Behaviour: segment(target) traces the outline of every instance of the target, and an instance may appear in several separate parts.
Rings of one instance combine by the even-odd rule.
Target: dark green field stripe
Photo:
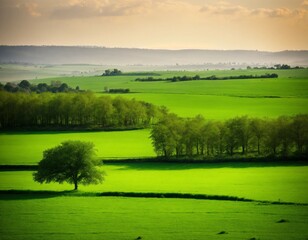
[[[38,165],[0,165],[0,171],[33,171],[38,169]]]
[[[308,166],[308,161],[307,157],[289,156],[291,157],[255,157],[251,158],[247,157],[243,157],[225,158],[221,159],[217,158],[209,159],[200,159],[202,160],[184,158],[184,159],[173,158],[169,159],[164,158],[160,157],[140,158],[113,159],[103,159],[103,164],[108,165],[135,164],[145,164],[149,163],[170,164],[207,164],[211,165],[217,164],[217,166],[221,166],[226,165],[235,164],[234,167],[238,164],[247,164],[247,166],[252,164],[255,166]],[[34,171],[38,169],[38,165],[0,165],[0,171]]]
[[[53,191],[31,190],[0,190],[0,197],[4,199],[7,197],[9,198],[14,195],[20,197],[20,199],[29,198],[38,198],[59,197],[63,196],[76,197],[115,197],[138,198],[161,198],[184,199],[211,200],[224,201],[252,202],[263,204],[288,205],[297,205],[308,206],[308,203],[283,202],[273,201],[266,201],[256,200],[238,197],[234,196],[216,195],[199,194],[183,193],[154,193],[150,192],[146,193],[136,192],[89,192],[67,191]]]

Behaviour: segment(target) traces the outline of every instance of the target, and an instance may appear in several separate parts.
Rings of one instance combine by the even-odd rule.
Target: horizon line
[[[108,46],[92,45],[50,45],[44,44],[40,45],[30,44],[19,44],[21,45],[13,44],[0,44],[0,47],[70,47],[91,48],[97,48],[118,49],[128,49],[143,50],[147,50],[168,51],[240,51],[261,52],[270,52],[275,53],[279,52],[298,51],[298,52],[303,51],[308,51],[308,49],[288,49],[273,51],[269,50],[249,49],[216,49],[196,48],[180,48],[176,49],[160,48],[153,48],[133,47],[112,47]]]

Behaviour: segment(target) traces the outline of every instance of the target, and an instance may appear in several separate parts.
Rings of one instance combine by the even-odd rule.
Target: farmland
[[[223,1],[205,0],[145,0],[71,0],[67,1],[37,0],[0,0],[1,23],[0,38],[0,240],[235,240],[308,240],[308,24],[308,0],[258,1],[230,0]]]
[[[171,111],[182,117],[192,117],[199,114],[203,115],[206,119],[224,120],[236,116],[247,115],[251,117],[275,117],[283,115],[293,115],[301,113],[307,113],[308,99],[308,84],[307,79],[308,69],[278,70],[268,70],[237,70],[188,72],[184,71],[176,72],[155,72],[163,77],[182,76],[193,76],[197,74],[201,76],[212,76],[260,75],[273,72],[279,75],[279,79],[259,79],[212,81],[164,82],[135,82],[136,76],[119,76],[103,77],[99,76],[85,77],[62,77],[32,80],[33,83],[45,82],[49,84],[51,81],[58,80],[66,83],[72,87],[78,86],[82,89],[89,89],[99,95],[108,95],[103,92],[104,87],[113,88],[129,88],[132,92],[128,94],[107,94],[113,96],[118,96],[151,102],[157,105],[166,106]],[[151,157],[155,155],[151,145],[151,141],[149,137],[149,130],[140,130],[136,131],[104,132],[72,132],[68,133],[58,132],[9,132],[0,134],[1,164],[36,164],[42,156],[42,151],[68,139],[82,139],[86,141],[93,141],[98,151],[97,154],[99,158],[116,158]]]
[[[0,149],[1,153],[0,164],[5,165],[32,165],[37,164],[42,157],[42,152],[47,149],[59,144],[61,142],[69,139],[74,140],[82,139],[84,141],[90,141],[95,144],[97,151],[97,158],[116,158],[114,159],[123,158],[150,157],[155,156],[149,137],[149,130],[136,130],[132,131],[106,132],[40,132],[0,133]]]
[[[184,72],[157,72],[163,77],[181,76],[185,75],[189,76],[193,76],[197,74],[201,76],[232,76],[250,74],[255,74],[278,73],[279,79],[259,79],[237,80],[199,81],[178,82],[174,83],[168,82],[135,82],[136,76],[119,76],[103,77],[99,76],[87,77],[75,77],[43,79],[33,80],[34,83],[44,82],[49,83],[55,80],[65,82],[70,86],[74,87],[78,86],[82,89],[88,89],[102,95],[105,87],[115,89],[119,88],[130,89],[131,94],[123,94],[122,96],[139,100],[143,100],[161,106],[166,106],[170,111],[185,117],[190,117],[200,114],[210,119],[224,119],[240,115],[245,115],[261,117],[275,117],[281,115],[290,115],[307,112],[308,98],[307,69],[299,69],[295,70],[251,70]]]
[[[250,163],[208,164],[187,164],[165,163],[121,163],[114,165],[107,164],[102,167],[106,174],[106,181],[101,185],[80,186],[80,191],[93,192],[103,192],[107,191],[128,192],[158,192],[162,193],[167,192],[191,193],[234,196],[257,200],[308,203],[308,196],[305,189],[308,183],[307,177],[308,167],[305,166],[270,164]],[[38,184],[33,181],[31,171],[9,171],[0,173],[0,190],[8,190],[12,189],[23,190],[49,190],[56,191],[71,190],[73,186],[66,184]]]
[[[282,236],[286,239],[305,239],[307,235],[307,207],[291,206],[283,206],[258,205],[251,203],[225,202],[190,200],[162,199],[143,199],[84,197],[67,197],[47,198],[41,197],[20,199],[20,196],[13,196],[6,198],[1,197],[0,201],[2,208],[0,214],[2,227],[0,231],[2,239],[22,239],[26,238],[39,239],[135,239],[139,236],[143,239],[241,239],[278,239]],[[282,219],[288,219],[288,223],[276,223]],[[227,234],[221,235],[217,234],[223,231]]]
[[[0,217],[1,225],[0,236],[4,239],[85,239],[135,239],[140,236],[144,239],[277,239],[307,239],[308,209],[306,205],[285,205],[263,204],[255,202],[243,202],[210,200],[107,197],[82,196],[83,193],[115,192],[159,193],[184,193],[242,197],[255,200],[278,202],[308,203],[307,187],[308,183],[308,168],[306,163],[273,163],[270,158],[268,163],[215,163],[210,164],[198,163],[124,163],[108,163],[102,166],[106,174],[106,181],[101,185],[80,186],[81,197],[73,195],[51,197],[47,194],[5,194],[5,190],[48,190],[57,192],[72,190],[73,186],[66,184],[39,184],[33,181],[32,171],[0,171]],[[60,77],[30,80],[34,83],[49,82],[57,80],[66,83],[70,86],[93,91],[97,95],[107,95],[104,91],[105,86],[112,89],[130,89],[130,93],[108,95],[140,100],[163,106],[182,117],[192,117],[201,113],[206,119],[225,120],[235,116],[264,117],[274,118],[283,115],[293,115],[301,113],[308,113],[308,69],[297,69],[295,70],[240,70],[188,72],[155,72],[164,78],[174,76],[215,75],[219,77],[235,75],[275,73],[279,74],[279,79],[264,79],[170,82],[135,82],[136,76],[118,76],[108,77],[94,76]],[[103,132],[95,131],[41,131],[4,132],[0,133],[0,165],[36,165],[42,158],[42,152],[57,145],[66,140],[78,140],[94,142],[99,159],[116,159],[154,157],[155,153],[149,137],[150,129]],[[276,223],[282,219],[287,219],[285,223]],[[95,69],[86,68],[98,72],[95,65]],[[51,72],[45,76],[53,76]],[[226,231],[223,235],[217,234]]]

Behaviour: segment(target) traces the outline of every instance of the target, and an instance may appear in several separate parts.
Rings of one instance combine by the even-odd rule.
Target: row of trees
[[[122,72],[121,70],[117,69],[108,69],[104,71],[104,73],[100,76],[160,76],[160,74],[155,72]]]
[[[260,69],[264,70],[269,69],[274,69],[272,70],[276,69],[279,70],[294,69],[306,69],[303,67],[299,66],[291,67],[290,65],[284,64],[277,64],[271,67],[263,66],[259,67],[255,67],[247,66],[248,71],[250,69]]]
[[[185,156],[203,156],[201,157],[209,156],[216,157],[231,156],[235,154],[249,154],[252,156],[259,156],[276,155],[285,156],[297,154],[301,155],[308,153],[308,115],[297,115],[293,117],[282,116],[276,119],[272,119],[250,118],[246,116],[238,117],[223,121],[207,121],[202,116],[198,116],[192,119],[182,119],[172,114],[168,114],[161,121],[152,128],[151,133],[151,137],[154,148],[156,152],[159,156],[170,157],[174,156],[178,157]]]
[[[13,82],[9,82],[4,85],[3,86],[0,82],[0,90],[4,90],[5,91],[14,93],[19,92],[34,92],[38,93],[49,92],[55,93],[60,92],[79,92],[81,91],[78,86],[74,89],[70,87],[65,83],[61,83],[60,81],[52,81],[50,85],[46,84],[47,83],[32,84],[28,81],[26,80],[22,80],[21,82],[17,84]]]
[[[80,93],[59,93],[55,94],[49,93],[36,94],[16,93],[11,93],[0,91],[0,129],[15,129],[48,128],[91,128],[104,129],[115,128],[119,128],[123,129],[127,128],[144,127],[148,126],[158,119],[163,110],[151,104],[135,100],[130,100],[120,97],[112,98],[108,96],[97,97],[92,93],[88,92]]]
[[[146,82],[155,81],[169,81],[173,82],[184,81],[205,80],[226,80],[245,79],[250,79],[269,78],[278,78],[278,74],[274,73],[271,74],[267,73],[268,74],[258,75],[248,75],[230,76],[218,77],[215,75],[214,75],[207,77],[200,77],[199,75],[191,76],[176,76],[168,78],[155,78],[151,77],[143,78],[138,78],[134,81]]]

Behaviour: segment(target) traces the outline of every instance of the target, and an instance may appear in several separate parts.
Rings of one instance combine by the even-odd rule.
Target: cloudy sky
[[[114,47],[169,49],[241,49],[279,51],[281,50],[308,49],[308,0],[228,0],[224,1],[210,0],[0,0],[0,45],[82,45]]]

